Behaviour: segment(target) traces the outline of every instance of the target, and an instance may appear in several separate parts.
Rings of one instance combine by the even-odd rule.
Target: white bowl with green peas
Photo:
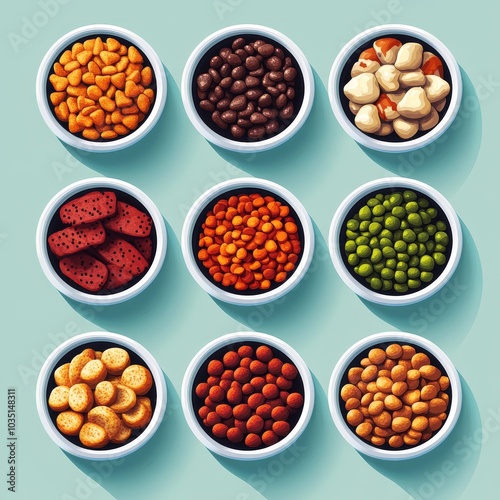
[[[459,218],[448,200],[434,188],[422,182],[407,178],[391,177],[371,181],[354,190],[339,206],[332,221],[329,237],[329,250],[334,265],[343,282],[362,298],[378,304],[399,306],[412,304],[426,299],[443,287],[455,271],[461,256],[463,238]]]

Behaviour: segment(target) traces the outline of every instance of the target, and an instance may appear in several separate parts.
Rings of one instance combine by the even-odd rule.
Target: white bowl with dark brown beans
[[[256,25],[236,25],[219,30],[203,40],[194,50],[187,61],[182,78],[182,96],[185,109],[191,122],[202,136],[215,145],[230,150],[240,152],[255,152],[268,150],[285,142],[297,132],[308,117],[314,98],[314,80],[311,68],[305,56],[295,43],[281,33],[273,29]]]

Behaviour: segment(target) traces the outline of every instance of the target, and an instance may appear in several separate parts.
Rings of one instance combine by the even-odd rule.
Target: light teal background
[[[498,44],[498,5],[491,0],[445,2],[433,0],[363,0],[342,3],[323,0],[294,1],[216,0],[116,2],[61,0],[6,2],[0,22],[2,71],[0,116],[1,164],[0,229],[1,330],[2,334],[0,437],[6,432],[6,387],[18,388],[18,499],[221,499],[225,500],[363,498],[398,500],[410,498],[454,499],[484,498],[496,490],[500,441],[500,394],[498,390],[498,200],[498,122],[500,71],[495,56]],[[328,256],[326,238],[335,209],[346,195],[365,181],[392,175],[404,175],[430,183],[448,197],[462,220],[465,240],[462,260],[450,286],[443,292],[419,305],[395,309],[363,303],[340,281]],[[374,332],[400,330],[421,334],[435,342],[448,353],[463,377],[464,397],[462,416],[446,443],[425,457],[404,463],[387,463],[362,457],[341,438],[329,415],[326,393],[331,372],[338,358],[352,343]],[[363,150],[342,131],[329,108],[326,85],[331,64],[342,45],[365,28],[390,22],[412,24],[432,32],[450,48],[461,66],[464,80],[464,101],[456,121],[440,142],[415,153],[392,156]],[[196,440],[185,423],[178,398],[184,370],[195,353],[213,338],[242,328],[274,334],[298,349],[314,375],[317,395],[311,423],[292,451],[262,462],[242,463],[215,457]],[[308,277],[281,302],[251,309],[216,303],[194,283],[184,265],[178,240],[186,211],[199,194],[219,181],[246,175],[263,177],[282,184],[300,198],[315,222],[317,249]],[[277,28],[295,41],[308,57],[316,75],[316,99],[307,124],[288,144],[267,153],[245,156],[218,150],[205,141],[190,124],[183,110],[179,89],[184,62],[200,40],[217,29],[237,23],[258,23]],[[133,337],[154,353],[168,378],[169,401],[166,417],[157,434],[143,449],[121,462],[97,464],[67,456],[45,434],[35,411],[35,384],[40,365],[55,345],[74,334],[94,330],[109,330]],[[36,258],[34,236],[39,214],[52,195],[71,182],[97,175],[116,177],[137,185],[155,201],[167,221],[169,242],[166,263],[153,285],[140,296],[123,305],[95,309],[65,300],[46,280]],[[98,155],[69,150],[48,130],[37,109],[33,85],[40,60],[55,40],[75,27],[99,22],[121,25],[143,36],[156,50],[167,69],[169,87],[166,108],[156,128],[142,142],[122,152]],[[35,17],[40,27],[19,45],[12,44],[13,33],[22,36],[23,24]],[[7,448],[1,444],[0,475],[7,473]],[[0,498],[10,498],[3,479]],[[53,8],[44,18],[42,4]]]

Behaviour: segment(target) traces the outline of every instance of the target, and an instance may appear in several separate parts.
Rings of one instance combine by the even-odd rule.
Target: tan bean
[[[350,398],[346,401],[345,405],[345,409],[349,411],[350,410],[357,408],[360,406],[360,400],[356,398]]]
[[[429,401],[429,413],[432,414],[436,415],[445,412],[447,408],[447,404],[443,399],[439,398],[434,398]]]
[[[374,401],[372,402],[371,402],[368,408],[368,411],[371,416],[378,415],[384,410],[384,403],[381,401]]]
[[[419,370],[422,366],[426,365],[430,365],[430,360],[428,356],[426,354],[422,353],[416,353],[411,359],[411,364],[413,369]]]
[[[346,419],[349,424],[350,425],[354,426],[358,426],[360,424],[364,421],[364,417],[362,413],[359,410],[355,409],[351,409],[347,414]]]
[[[392,430],[399,433],[402,433],[406,431],[410,428],[411,424],[411,422],[409,418],[403,417],[397,417],[393,419],[392,424]]]
[[[365,437],[369,436],[372,431],[373,427],[370,423],[366,422],[363,422],[356,427],[356,434],[360,436],[361,437]]]
[[[386,352],[387,357],[393,360],[401,358],[403,354],[403,348],[398,344],[391,344],[391,345],[387,347],[385,352]]]
[[[370,350],[368,354],[368,358],[372,363],[376,365],[380,364],[384,362],[386,358],[386,354],[385,351],[379,348],[374,348]]]
[[[377,377],[378,370],[376,366],[375,365],[371,365],[366,367],[363,371],[361,375],[361,380],[367,383],[373,380]]]
[[[341,392],[341,398],[345,401],[346,401],[351,398],[361,399],[361,394],[359,390],[355,385],[351,384],[346,384],[342,387]]]
[[[422,431],[426,430],[429,424],[427,417],[426,417],[422,415],[416,417],[412,420],[411,427],[412,429],[419,432],[424,432]]]
[[[363,369],[360,367],[353,367],[349,369],[348,374],[348,381],[352,384],[357,384],[361,379],[361,374],[363,373]]]
[[[390,447],[395,448],[400,448],[404,443],[403,437],[400,435],[395,435],[390,437],[388,442]]]
[[[384,403],[386,409],[392,411],[401,409],[403,405],[402,401],[397,397],[394,395],[390,394],[385,398]]]
[[[402,401],[407,405],[411,406],[412,405],[420,400],[421,393],[419,389],[414,389],[416,390],[410,390],[405,393],[402,397]]]
[[[439,379],[440,379],[441,375],[442,375],[440,370],[436,367],[432,365],[424,365],[419,368],[420,375],[428,380],[435,381]]]
[[[395,382],[392,386],[392,393],[396,396],[400,397],[401,396],[407,391],[408,387],[407,383],[402,381],[397,381],[399,382]]]
[[[405,367],[401,365],[397,365],[392,368],[391,373],[391,379],[395,382],[405,381],[406,377],[407,371]]]
[[[429,410],[429,406],[427,402],[421,401],[413,403],[412,407],[412,412],[416,415],[422,415],[427,414]]]
[[[372,416],[373,422],[374,420],[375,425],[381,428],[387,428],[391,426],[392,420],[391,414],[388,411],[384,410],[379,414],[374,416]]]

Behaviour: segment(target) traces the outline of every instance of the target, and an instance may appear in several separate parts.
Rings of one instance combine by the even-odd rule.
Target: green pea
[[[425,243],[426,250],[429,252],[433,252],[435,249],[435,243],[432,241],[430,240]]]
[[[411,279],[415,279],[419,278],[420,274],[420,270],[418,268],[414,267],[410,267],[407,272],[408,278]]]
[[[392,269],[385,267],[380,271],[380,273],[382,278],[385,279],[390,280],[388,279],[393,279],[394,275],[394,271]]]
[[[384,268],[385,264],[383,261],[381,261],[373,265],[374,271],[378,273],[380,273],[383,268]]]
[[[365,205],[358,211],[358,215],[361,221],[369,220],[371,218],[372,214],[370,208],[366,205]]]
[[[404,252],[407,250],[407,246],[406,242],[402,240],[399,240],[394,243],[394,249],[398,252]]]
[[[395,230],[399,229],[401,223],[399,219],[398,218],[391,215],[392,216],[388,216],[385,220],[385,228],[391,230]]]
[[[372,236],[370,232],[368,231],[363,231],[361,234],[361,235],[369,240],[371,237]]]
[[[442,253],[446,252],[446,247],[444,245],[440,244],[436,244],[434,249],[436,252],[440,252]]]
[[[440,265],[444,265],[446,262],[446,257],[443,253],[439,252],[435,252],[431,255],[434,260],[436,264]]]
[[[437,230],[440,231],[446,231],[447,227],[445,223],[442,221],[438,221],[436,224]]]
[[[383,248],[382,251],[383,256],[387,259],[395,258],[397,253],[396,252],[392,247],[387,246]]]
[[[396,270],[399,271],[405,271],[405,273],[408,269],[408,265],[405,263],[407,262],[399,261],[396,266]]]
[[[397,264],[397,260],[394,258],[390,258],[389,260],[388,258],[385,264],[387,268],[395,270]]]
[[[379,290],[382,289],[382,281],[378,278],[375,277],[370,280],[370,284],[371,288],[375,290]]]
[[[411,267],[416,267],[419,265],[420,259],[417,255],[413,256],[412,256],[408,262],[408,265]]]
[[[345,244],[345,250],[348,254],[352,253],[356,251],[357,246],[355,242],[351,240],[348,240]]]
[[[419,233],[417,237],[418,242],[424,243],[429,240],[429,235],[427,232],[423,231]]]
[[[386,291],[391,290],[393,288],[393,284],[391,280],[389,280],[385,279],[384,281],[383,279],[383,290]]]
[[[354,268],[354,272],[357,274],[359,274],[359,266],[355,266]]]
[[[410,243],[415,242],[417,237],[415,233],[412,229],[405,229],[403,232],[403,240],[408,243]]]
[[[407,279],[407,275],[406,272],[398,270],[396,270],[394,278],[396,282],[402,284],[402,283],[406,283]]]
[[[406,250],[409,256],[413,256],[417,254],[419,249],[419,248],[418,244],[414,243],[410,243],[407,248],[407,250]]]
[[[379,248],[380,246],[380,244],[378,238],[374,237],[372,237],[369,242],[369,246],[373,249],[374,248]]]
[[[435,218],[436,217],[438,213],[437,214],[437,209],[432,207],[430,207],[426,209],[427,214],[431,217],[431,219]]]
[[[379,239],[379,244],[381,248],[388,246],[392,247],[393,246],[393,242],[388,238],[384,238],[386,237]]]
[[[370,259],[372,263],[376,263],[381,261],[379,260],[382,260],[383,256],[382,251],[378,248],[376,248],[372,250],[372,251]]]
[[[391,212],[393,216],[400,218],[398,219],[403,219],[406,215],[406,210],[401,206],[397,206],[393,208]]]
[[[420,287],[421,285],[421,281],[418,279],[409,279],[407,283],[409,289],[416,289]]]
[[[422,219],[420,215],[416,213],[410,213],[407,218],[409,224],[413,226],[419,227],[422,226]]]
[[[374,198],[370,198],[367,202],[367,206],[371,208],[373,208],[375,206],[380,204],[380,201],[378,199]]]
[[[422,220],[423,224],[428,224],[431,222],[431,218],[429,214],[425,211],[420,209],[419,214]]]
[[[386,211],[385,207],[381,204],[380,204],[373,207],[372,212],[374,216],[382,216],[384,215]]]
[[[369,239],[367,237],[363,236],[358,236],[355,241],[357,245],[366,245],[369,243]]]
[[[397,253],[397,257],[398,261],[404,262],[408,262],[410,260],[410,256],[408,254],[404,253]]]
[[[419,198],[418,200],[418,204],[421,208],[425,208],[429,207],[429,201],[427,199],[423,198]]]
[[[405,293],[408,291],[408,287],[406,283],[401,284],[399,283],[395,283],[394,286],[394,290],[399,293]]]
[[[432,224],[431,224],[426,227],[426,229],[427,233],[431,236],[432,236],[436,233],[437,229],[436,225]]]
[[[401,204],[403,200],[402,195],[398,193],[394,193],[390,196],[389,200],[392,206],[393,207]]]
[[[423,282],[427,283],[432,281],[433,277],[433,273],[432,272],[423,271],[420,275],[420,280]]]
[[[384,222],[384,217],[382,216],[375,216],[372,218],[372,222],[377,222],[381,224]]]
[[[447,245],[449,241],[448,235],[444,232],[442,231],[438,231],[434,236],[435,242],[438,244]]]
[[[372,222],[369,226],[368,230],[371,234],[375,236],[379,234],[383,228],[381,224],[377,222]]]
[[[409,201],[411,202],[406,203],[405,208],[406,212],[409,213],[417,213],[419,208],[419,207],[418,203],[414,201]]]
[[[361,244],[363,245],[359,245],[356,250],[356,254],[361,258],[366,258],[370,257],[372,253],[372,249],[367,245],[365,244]]]
[[[357,232],[352,231],[348,229],[347,231],[346,229],[346,234],[347,238],[351,240],[355,240],[359,235],[359,233]]]
[[[393,208],[392,207],[389,200],[387,199],[386,198],[383,202],[383,207],[388,211],[389,211]]]
[[[364,231],[368,231],[371,221],[372,220],[364,220],[360,222],[359,230],[363,232]]]
[[[354,219],[349,219],[346,225],[348,230],[355,231],[359,228],[359,223],[358,221]]]
[[[361,264],[358,269],[358,274],[363,277],[366,277],[373,273],[373,268],[371,264]]]
[[[348,261],[349,265],[354,266],[356,266],[359,262],[360,260],[357,254],[355,253],[350,253],[348,257]]]
[[[419,250],[417,255],[420,257],[426,254],[427,250],[426,244],[420,243],[419,244]]]
[[[408,202],[417,200],[417,196],[413,191],[409,190],[405,190],[403,193],[403,198],[405,202]]]
[[[385,201],[384,200],[384,195],[380,193],[376,195],[375,198],[379,200],[381,202]]]
[[[420,269],[423,271],[432,271],[434,267],[435,263],[433,259],[430,255],[425,255],[421,257],[420,262]]]
[[[407,220],[402,220],[400,225],[400,229],[404,231],[404,230],[409,228],[410,226]]]
[[[382,238],[387,238],[391,240],[392,242],[393,238],[393,232],[388,229],[384,229],[380,232],[379,237]]]
[[[394,232],[394,241],[400,240],[402,239],[403,231],[400,229]]]

